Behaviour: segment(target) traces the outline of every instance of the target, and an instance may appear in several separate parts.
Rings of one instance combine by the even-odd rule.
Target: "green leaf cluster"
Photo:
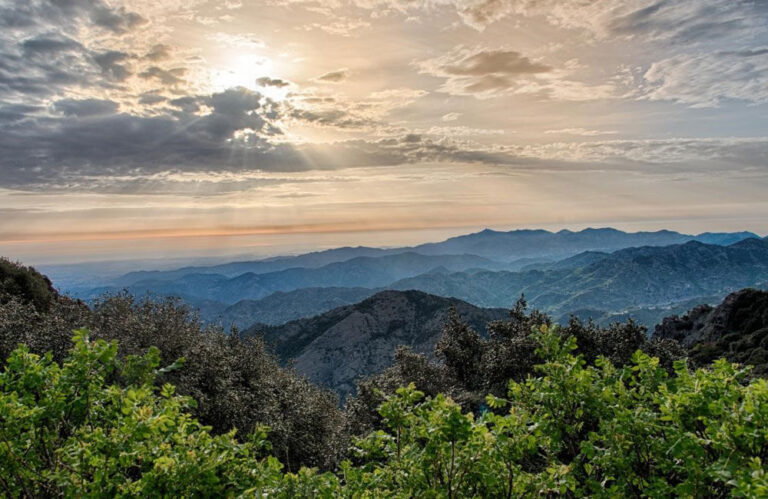
[[[691,370],[685,361],[676,362],[671,373],[656,358],[637,350],[627,365],[617,366],[604,356],[588,362],[578,351],[575,339],[543,324],[531,335],[542,363],[525,380],[509,382],[506,396],[488,395],[485,410],[470,412],[446,395],[427,396],[413,384],[400,388],[378,407],[383,427],[353,442],[351,457],[331,473],[305,467],[288,473],[270,448],[267,428],[258,425],[246,438],[237,439],[234,432],[215,435],[190,414],[194,400],[176,394],[173,385],[155,383],[167,373],[155,348],[142,355],[119,356],[117,342],[90,341],[87,330],[77,331],[69,354],[60,365],[49,355],[38,356],[22,345],[10,355],[0,376],[0,488],[7,497],[68,496],[72,497],[155,496],[386,497],[510,497],[528,496],[667,497],[768,496],[765,462],[768,457],[768,382],[760,378],[744,383],[747,370],[721,360],[708,369]],[[169,369],[182,372],[187,368],[177,363]]]

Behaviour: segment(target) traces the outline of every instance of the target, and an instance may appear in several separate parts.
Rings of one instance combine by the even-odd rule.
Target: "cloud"
[[[0,101],[49,101],[75,94],[80,98],[92,95],[102,97],[108,92],[111,99],[124,101],[131,98],[131,79],[137,71],[146,76],[155,75],[169,83],[179,68],[163,68],[153,63],[156,69],[146,68],[147,61],[167,58],[168,47],[158,44],[147,50],[130,37],[148,25],[143,16],[119,6],[113,6],[101,0],[30,0],[23,2],[0,2],[0,27],[4,27],[0,36]]]
[[[651,65],[644,75],[646,90],[640,97],[652,100],[668,100],[695,107],[717,107],[727,100],[737,100],[752,103],[764,103],[768,101],[768,49],[758,49],[709,53],[679,55],[661,60]]]
[[[506,94],[529,94],[545,99],[581,101],[613,97],[614,91],[612,83],[589,84],[572,79],[572,75],[582,69],[577,60],[567,61],[562,68],[555,68],[542,62],[533,60],[517,51],[508,49],[470,48],[460,46],[441,56],[423,61],[417,64],[421,72],[445,79],[439,91],[455,95],[467,95],[483,98],[497,97]]]
[[[346,80],[349,76],[347,68],[343,68],[335,71],[328,72],[315,78],[316,81],[324,82],[337,83]]]
[[[141,95],[139,99],[139,104],[150,106],[152,106],[169,100],[164,96],[152,92],[148,92]]]
[[[8,121],[0,122],[0,147],[4,152],[0,165],[4,184],[53,183],[82,176],[114,175],[121,172],[160,171],[171,169],[196,171],[203,167],[210,168],[217,163],[228,166],[247,164],[249,168],[259,168],[258,162],[245,161],[252,153],[254,159],[271,148],[268,139],[282,133],[273,122],[277,116],[274,103],[255,92],[240,88],[205,96],[188,97],[174,102],[178,107],[175,112],[152,117],[118,114],[116,103],[104,100],[88,99],[83,100],[67,99],[57,101],[52,108],[62,116],[39,117],[11,127]],[[209,111],[200,115],[203,106]]]
[[[92,99],[63,99],[53,103],[53,109],[65,116],[72,116],[81,117],[103,115],[114,114],[118,109],[118,104],[110,100]]]
[[[508,75],[534,74],[547,72],[553,69],[546,65],[532,61],[515,50],[482,50],[481,51],[467,55],[461,59],[453,62],[448,62],[439,68],[448,75],[469,76]]]
[[[481,0],[479,1],[472,1],[465,5],[457,4],[457,10],[465,23],[477,29],[482,30],[488,25],[508,15],[511,10],[511,2],[507,0]]]
[[[610,140],[583,142],[561,142],[512,147],[504,149],[507,153],[544,160],[553,160],[569,162],[577,164],[601,163],[606,164],[622,164],[635,167],[639,164],[655,164],[654,171],[664,172],[668,168],[683,167],[689,171],[704,171],[711,165],[726,171],[736,167],[765,169],[766,159],[768,159],[768,137],[734,138],[724,138],[687,138],[628,140]]]
[[[511,15],[542,18],[551,24],[566,29],[580,29],[597,38],[641,38],[645,40],[663,40],[679,44],[710,43],[717,39],[743,40],[754,36],[756,32],[765,32],[766,26],[764,21],[768,6],[765,2],[750,0],[733,0],[726,2],[715,0],[609,0],[594,1],[572,0],[471,0],[456,2],[457,12],[467,24],[478,29],[483,29],[488,25]]]
[[[434,126],[424,131],[424,133],[431,136],[446,137],[464,137],[480,135],[503,135],[506,131],[499,129],[490,129],[476,128],[464,126]]]
[[[590,136],[613,135],[618,133],[617,131],[609,130],[594,130],[577,127],[575,128],[568,128],[562,129],[548,130],[543,133],[547,134],[568,135],[586,136]]]
[[[122,63],[130,58],[130,54],[119,51],[107,51],[105,52],[93,54],[93,59],[97,65],[101,68],[102,74],[111,79],[118,81],[124,81],[132,74],[126,65]]]
[[[182,78],[186,72],[186,68],[179,68],[165,69],[155,66],[151,66],[137,76],[146,79],[155,79],[167,86],[176,86],[184,83],[184,79]]]
[[[23,2],[11,2],[0,6],[0,26],[12,29],[26,29],[48,23],[64,28],[71,28],[87,24],[119,35],[125,33],[147,22],[142,16],[123,7],[115,7],[110,5],[102,0],[70,0],[66,1],[52,0],[27,0]]]
[[[274,79],[269,77],[262,77],[257,79],[256,80],[256,84],[262,87],[269,87],[282,88],[290,86],[290,82],[277,78]]]
[[[536,62],[516,51],[505,49],[473,49],[462,47],[458,47],[452,51],[442,56],[419,63],[421,72],[446,79],[445,84],[441,87],[442,91],[459,95],[484,94],[492,95],[515,88],[519,80],[527,76],[550,71],[550,67],[542,63]]]
[[[309,124],[320,126],[344,129],[358,129],[373,128],[378,124],[373,120],[361,116],[357,116],[347,110],[338,108],[324,108],[316,109],[292,108],[289,115],[293,119]]]
[[[128,11],[124,7],[115,8],[101,2],[95,1],[91,7],[90,20],[96,25],[119,34],[125,33],[147,21],[137,13]]]
[[[171,49],[170,45],[162,44],[154,44],[146,54],[145,57],[147,59],[154,62],[159,61],[166,59],[170,57]]]
[[[358,19],[339,19],[331,23],[313,23],[305,25],[299,29],[307,31],[316,30],[320,30],[331,35],[346,37],[351,37],[356,35],[359,30],[372,26],[369,22]]]
[[[364,98],[353,100],[314,94],[294,94],[290,102],[285,104],[288,111],[286,115],[305,124],[349,130],[367,131],[377,133],[392,133],[392,126],[385,122],[385,118],[393,111],[407,106],[430,92],[409,88],[393,88],[386,90],[374,92]]]
[[[78,52],[83,49],[82,45],[78,42],[59,33],[50,33],[50,34],[34,37],[23,40],[20,44],[23,54],[27,57],[49,56],[69,52]]]

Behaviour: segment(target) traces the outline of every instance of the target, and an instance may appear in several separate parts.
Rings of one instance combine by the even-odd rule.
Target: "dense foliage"
[[[5,258],[0,258],[0,303],[6,303],[11,300],[18,299],[26,303],[30,303],[39,309],[47,309],[58,296],[49,279],[32,268],[11,262]]]
[[[431,358],[400,347],[394,366],[358,385],[358,394],[340,411],[337,397],[282,365],[259,337],[246,338],[204,325],[186,307],[173,300],[138,300],[126,294],[107,296],[92,306],[57,295],[43,275],[10,262],[0,289],[0,487],[9,496],[92,495],[233,495],[257,493],[279,496],[514,496],[526,494],[617,495],[758,495],[766,493],[766,383],[729,364],[717,361],[712,370],[690,371],[681,360],[687,353],[675,340],[648,340],[644,329],[631,322],[604,327],[575,320],[557,329],[547,315],[528,310],[522,299],[505,320],[490,323],[482,336],[453,312]],[[739,316],[756,334],[736,341],[740,345],[762,335],[754,320]],[[79,332],[72,350],[71,330],[85,326],[91,333]]]
[[[535,310],[528,312],[525,299],[521,298],[510,312],[508,320],[494,321],[487,325],[488,337],[482,337],[452,310],[435,349],[436,362],[403,346],[396,352],[394,365],[381,373],[361,381],[358,385],[357,395],[346,403],[347,419],[350,433],[359,435],[381,427],[382,421],[376,410],[387,395],[393,394],[397,388],[413,383],[418,389],[433,397],[440,393],[449,395],[466,410],[476,411],[484,407],[486,395],[505,396],[509,379],[517,381],[525,380],[543,360],[538,353],[538,343],[531,332],[543,326],[552,326],[551,318]],[[671,371],[674,360],[685,357],[686,351],[675,341],[663,339],[649,341],[645,328],[631,321],[604,327],[572,318],[569,324],[556,330],[562,337],[573,337],[577,340],[578,352],[590,363],[602,355],[618,366],[628,365],[637,349],[659,358],[662,366]]]
[[[768,484],[764,463],[768,456],[768,382],[760,378],[743,385],[745,370],[721,360],[710,369],[690,370],[685,361],[676,361],[671,376],[656,359],[638,350],[626,366],[618,368],[604,356],[588,363],[576,350],[576,340],[542,326],[531,338],[543,363],[523,382],[510,381],[506,397],[488,396],[487,403],[498,411],[465,412],[447,396],[426,397],[412,385],[399,389],[378,409],[386,427],[354,442],[354,460],[343,462],[334,474],[302,469],[295,473],[284,473],[278,459],[270,456],[264,428],[258,427],[240,442],[233,432],[216,436],[187,412],[194,401],[176,395],[170,383],[157,387],[155,377],[187,369],[178,362],[161,370],[159,350],[152,348],[144,356],[119,357],[117,342],[90,341],[86,331],[76,332],[74,347],[60,366],[50,355],[40,357],[22,345],[10,355],[0,375],[0,485],[7,496],[199,496],[268,495],[278,497],[509,497],[527,495],[616,496],[766,496]]]
[[[725,358],[729,361],[753,366],[752,376],[768,377],[768,292],[755,289],[744,289],[728,295],[717,307],[701,305],[692,309],[682,316],[674,316],[666,318],[655,329],[654,336],[673,339],[691,347],[689,353],[691,360],[698,365],[706,365],[719,358]]]
[[[347,439],[343,431],[343,418],[336,395],[313,384],[292,370],[283,368],[278,360],[259,338],[242,339],[212,327],[205,327],[190,310],[175,300],[138,300],[126,294],[106,296],[90,308],[81,302],[57,296],[45,307],[37,307],[15,288],[0,286],[0,290],[5,289],[8,299],[0,304],[0,359],[5,359],[21,344],[26,345],[30,352],[42,355],[50,352],[52,360],[60,363],[67,357],[73,329],[88,327],[94,339],[117,340],[121,346],[118,356],[143,355],[153,347],[159,348],[160,360],[165,366],[182,357],[188,360],[186,369],[160,374],[156,384],[172,383],[181,395],[192,397],[196,402],[191,413],[204,424],[211,426],[213,434],[224,434],[237,427],[243,436],[261,424],[271,427],[269,439],[274,451],[289,469],[298,469],[301,465],[333,468],[347,448]],[[25,269],[13,263],[16,273]]]

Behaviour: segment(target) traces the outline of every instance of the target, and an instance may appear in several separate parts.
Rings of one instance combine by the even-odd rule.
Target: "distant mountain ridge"
[[[693,240],[711,244],[727,245],[748,238],[760,238],[752,232],[685,234],[667,230],[630,233],[611,228],[588,228],[581,231],[514,230],[505,232],[488,229],[478,232],[455,237],[436,243],[427,243],[415,246],[386,249],[367,247],[343,247],[293,256],[277,257],[251,261],[243,261],[207,266],[193,266],[167,271],[139,271],[126,274],[109,283],[115,287],[130,286],[141,281],[175,280],[188,274],[219,274],[229,278],[249,272],[258,274],[275,272],[292,268],[315,268],[360,257],[377,257],[409,252],[427,255],[458,255],[469,254],[505,262],[529,259],[540,260],[558,260],[587,251],[612,251],[624,248],[642,246],[661,246],[682,243]]]
[[[435,268],[442,268],[453,272],[474,269],[504,269],[504,264],[473,255],[444,255],[428,256],[410,252],[374,257],[357,257],[341,262],[332,263],[316,268],[292,268],[261,274],[249,272],[231,278],[222,274],[190,273],[173,280],[151,279],[136,282],[126,289],[135,294],[149,294],[195,297],[199,299],[214,300],[230,305],[242,300],[257,300],[279,291],[285,292],[308,287],[356,287],[379,288],[403,278],[418,275]],[[95,289],[95,295],[108,291],[120,291],[121,287]]]
[[[390,250],[360,246],[358,247],[344,247],[292,256],[275,257],[252,261],[239,261],[207,266],[191,266],[168,271],[137,271],[128,273],[115,280],[113,284],[117,286],[129,286],[141,281],[150,280],[174,280],[188,274],[199,273],[222,275],[228,277],[234,277],[246,273],[266,273],[275,272],[292,268],[317,268],[333,263],[341,262],[358,257],[372,257],[383,256],[394,252]]]
[[[606,252],[630,247],[651,246],[664,246],[692,241],[698,241],[710,244],[731,244],[747,238],[760,238],[756,234],[749,232],[725,233],[705,233],[697,235],[689,235],[667,230],[630,233],[611,228],[588,228],[581,231],[562,230],[554,233],[546,230],[520,230],[505,232],[486,229],[480,232],[451,238],[439,243],[428,243],[413,247],[415,251],[425,254],[439,254],[459,252],[478,255],[493,259],[507,261],[512,258],[545,257],[560,259],[586,251],[595,251]]]
[[[551,232],[543,230],[484,231],[408,248],[381,249],[364,247],[346,247],[294,256],[164,271],[129,273],[118,279],[115,284],[86,290],[75,296],[91,300],[106,292],[118,292],[125,289],[136,295],[177,296],[199,310],[206,321],[247,328],[253,321],[274,324],[327,311],[337,306],[354,303],[382,289],[416,289],[442,296],[455,296],[480,306],[509,306],[524,292],[533,303],[556,316],[576,310],[580,313],[593,313],[605,320],[630,314],[651,322],[666,310],[676,311],[690,300],[699,297],[718,297],[743,285],[763,286],[764,282],[744,278],[751,272],[742,264],[736,264],[733,271],[720,266],[714,282],[700,282],[710,271],[701,259],[727,259],[718,248],[751,241],[764,242],[751,232],[705,233],[693,236],[670,231],[626,233],[614,228]],[[686,272],[682,261],[687,259],[699,270]],[[659,260],[654,264],[643,259]]]
[[[441,296],[452,296],[480,306],[495,307],[510,307],[522,292],[532,305],[552,313],[562,313],[585,308],[594,308],[605,311],[620,311],[633,307],[647,307],[662,306],[703,296],[723,294],[746,287],[764,287],[768,282],[768,242],[760,239],[745,239],[729,246],[710,245],[692,241],[683,244],[660,247],[650,246],[620,250],[583,267],[517,272],[497,272],[483,271],[470,274],[465,272],[413,277],[391,284],[391,289],[416,289]]]

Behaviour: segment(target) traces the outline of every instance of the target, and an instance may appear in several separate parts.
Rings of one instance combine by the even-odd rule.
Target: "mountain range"
[[[509,307],[523,293],[532,305],[552,313],[564,312],[586,308],[620,312],[632,307],[662,307],[703,296],[724,294],[746,287],[764,287],[768,282],[768,241],[753,238],[742,240],[727,247],[691,241],[683,244],[660,247],[644,247],[619,250],[582,267],[516,272],[492,272],[488,271],[433,274],[409,278],[393,283],[390,287],[394,289],[417,289],[442,296],[452,296],[480,306],[495,307]]]
[[[523,292],[532,304],[564,320],[571,312],[603,322],[632,316],[651,326],[666,315],[684,310],[694,299],[713,304],[729,292],[745,286],[763,287],[767,284],[765,240],[750,232],[687,234],[669,231],[627,233],[612,228],[566,231],[523,230],[504,232],[488,230],[413,247],[386,249],[362,247],[334,249],[295,256],[203,266],[188,267],[167,271],[131,272],[93,288],[78,291],[73,295],[87,300],[126,289],[135,295],[176,296],[198,310],[204,320],[243,329],[256,322],[272,325],[325,312],[337,306],[353,304],[384,289],[421,290],[434,295],[459,298],[480,307],[510,307]]]
[[[381,371],[391,365],[397,347],[404,345],[432,358],[435,345],[441,334],[450,308],[455,308],[461,318],[484,337],[488,322],[507,319],[510,315],[508,309],[476,307],[460,300],[411,291],[382,291],[356,304],[343,306],[313,317],[295,320],[278,326],[256,324],[241,334],[246,335],[261,335],[285,363],[289,363],[313,381],[333,389],[344,398],[355,389],[355,381]],[[731,361],[755,366],[755,375],[768,375],[768,292],[746,288],[730,294],[716,306],[698,304],[677,315],[670,314],[657,325],[651,336],[658,339],[672,339],[680,342],[690,353],[692,359],[703,365],[723,356]]]

